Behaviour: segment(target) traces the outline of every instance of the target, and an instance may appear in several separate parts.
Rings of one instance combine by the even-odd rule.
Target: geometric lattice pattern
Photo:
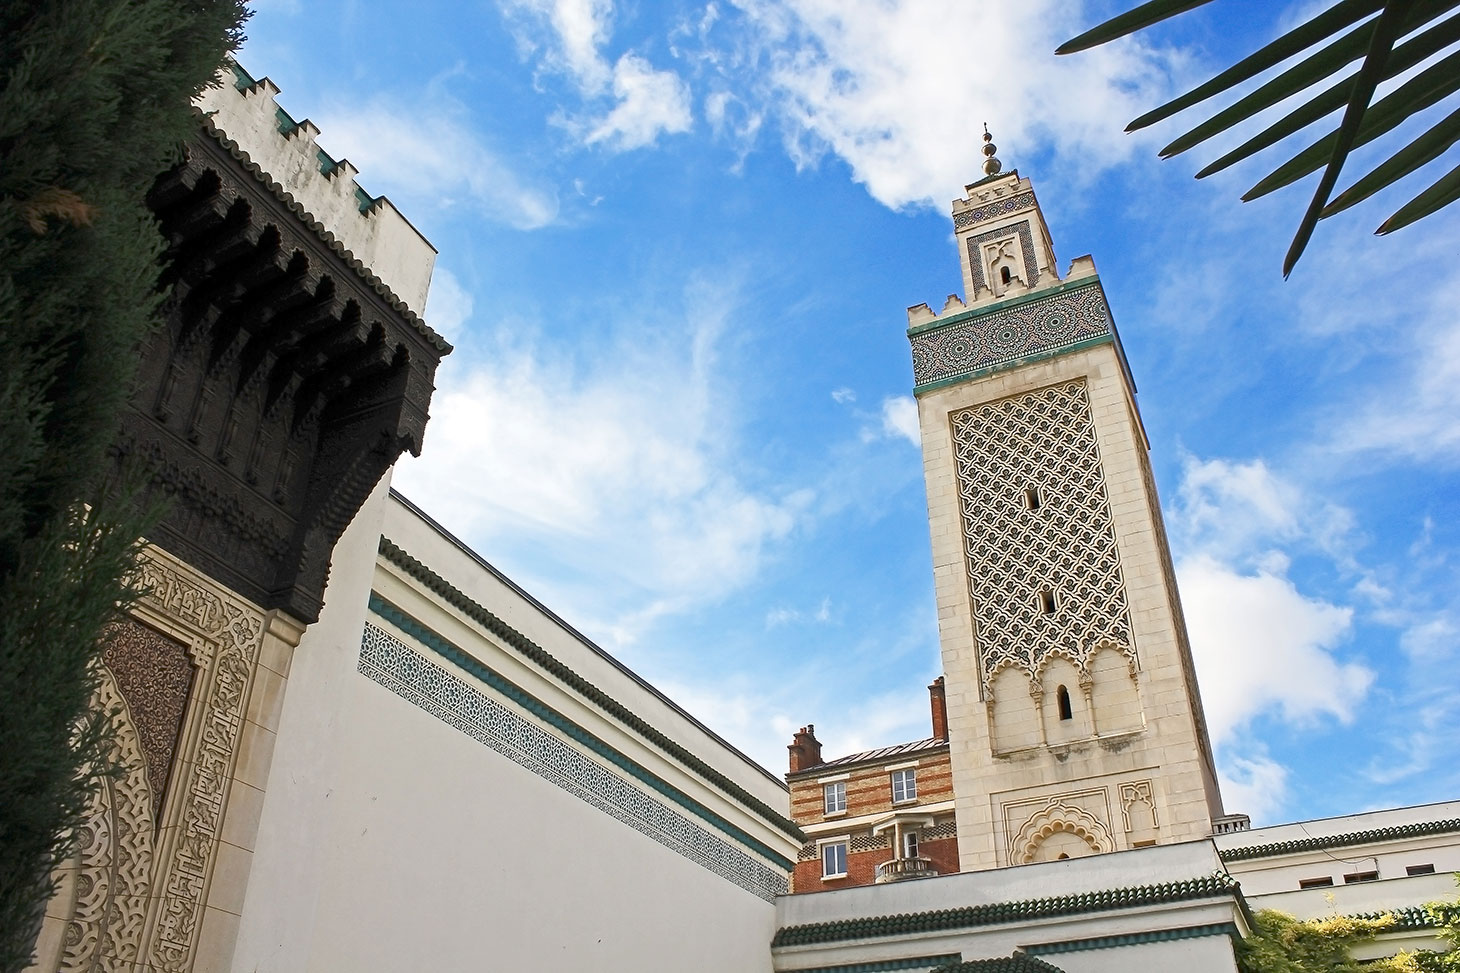
[[[1103,643],[1112,643],[1135,662],[1126,594],[1088,396],[1084,381],[1074,381],[957,412],[951,416],[968,578],[981,678],[986,699],[993,675],[1008,665],[1019,666],[1035,681],[1044,661],[1052,655],[1064,656],[1084,674],[1091,653]],[[1037,509],[1029,509],[1025,490],[1037,489]],[[1053,597],[1052,613],[1041,595],[1046,589]]]
[[[363,633],[357,670],[411,703],[596,808],[768,902],[788,891],[787,877],[710,832],[633,785],[628,780],[478,688],[437,665],[385,631],[367,623]]]
[[[1111,336],[1110,315],[1099,284],[1094,282],[988,313],[924,330],[910,336],[915,385],[920,388],[931,383],[963,377],[976,371],[993,368],[1065,348],[1079,342]]]

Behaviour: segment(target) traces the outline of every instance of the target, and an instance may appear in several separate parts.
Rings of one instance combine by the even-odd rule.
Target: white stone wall
[[[385,492],[382,485],[340,541],[322,620],[307,631],[294,659],[233,970],[252,971],[395,971],[413,969],[609,970],[680,969],[740,971],[767,970],[775,910],[772,902],[693,858],[682,846],[625,822],[634,816],[574,791],[575,782],[615,772],[648,799],[669,808],[729,850],[744,854],[746,845],[695,815],[433,651],[406,629],[366,607],[372,589],[404,613],[739,831],[793,860],[799,843],[506,647],[481,634],[480,626],[375,553],[381,532],[591,680],[602,678],[622,702],[785,813],[785,789],[627,673],[595,653]],[[524,765],[534,754],[511,756],[451,721],[449,709],[482,697],[510,712],[519,740],[545,733],[589,762],[563,780]],[[410,662],[438,675],[413,695],[360,671],[362,630],[368,625],[410,653]]]

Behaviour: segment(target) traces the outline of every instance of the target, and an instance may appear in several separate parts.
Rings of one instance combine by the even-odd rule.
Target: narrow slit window
[[[1006,285],[1010,284],[1012,279],[1010,268],[1005,266],[1000,269],[1001,282]]]
[[[1039,510],[1042,504],[1042,498],[1040,489],[1036,486],[1025,489],[1023,495],[1024,506],[1031,512]]]
[[[1300,889],[1308,889],[1333,886],[1334,882],[1331,876],[1329,877],[1323,877],[1300,879],[1299,885]]]
[[[1430,874],[1434,874],[1435,869],[1433,864],[1423,864],[1407,866],[1406,870],[1406,874],[1410,876]]]
[[[1374,881],[1378,881],[1379,875],[1377,870],[1365,871],[1347,874],[1342,877],[1345,884],[1353,884]]]
[[[1039,592],[1039,605],[1041,613],[1047,615],[1053,615],[1056,611],[1056,599],[1054,591],[1046,587]]]
[[[1062,685],[1057,688],[1057,703],[1059,718],[1062,722],[1072,720],[1072,708],[1070,695],[1066,687]]]

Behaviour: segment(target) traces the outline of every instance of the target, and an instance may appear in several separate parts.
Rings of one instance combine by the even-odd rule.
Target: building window
[[[1433,864],[1416,865],[1407,866],[1406,870],[1406,874],[1410,876],[1430,874],[1434,874],[1435,870]]]
[[[1072,707],[1070,695],[1066,687],[1061,684],[1057,690],[1057,698],[1058,716],[1060,721],[1067,721],[1072,720]]]
[[[891,771],[891,778],[892,799],[894,804],[915,801],[917,797],[917,789],[914,769]]]
[[[1039,510],[1042,504],[1042,499],[1040,489],[1036,486],[1025,489],[1023,494],[1024,504],[1025,508],[1031,512]]]
[[[847,876],[847,842],[843,840],[825,843],[821,847],[821,856],[823,869],[822,874],[823,879],[839,878]]]
[[[1324,887],[1331,887],[1334,883],[1332,877],[1325,876],[1316,878],[1301,879],[1299,883],[1300,889],[1308,889]]]
[[[918,857],[919,843],[917,831],[910,831],[903,834],[903,857],[910,859]]]
[[[1377,870],[1366,871],[1346,874],[1342,877],[1345,884],[1351,884],[1374,881],[1378,881],[1379,875]]]
[[[1056,595],[1052,589],[1046,588],[1040,591],[1038,595],[1039,608],[1041,613],[1047,615],[1055,614],[1057,607]]]
[[[829,815],[841,813],[846,811],[846,781],[838,781],[824,785],[824,796],[825,814]]]

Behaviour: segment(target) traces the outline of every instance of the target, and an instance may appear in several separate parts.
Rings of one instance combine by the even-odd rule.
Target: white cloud
[[[1327,715],[1349,723],[1373,681],[1374,673],[1360,664],[1338,661],[1332,653],[1350,634],[1353,610],[1302,595],[1289,579],[1265,572],[1244,573],[1202,554],[1179,562],[1177,572],[1201,685],[1205,711],[1214,743],[1231,742],[1238,730],[1258,715],[1273,712],[1295,725],[1307,725]]]
[[[856,401],[856,394],[854,390],[848,387],[839,387],[831,392],[831,398],[838,404],[849,404]]]
[[[434,269],[427,299],[425,318],[433,329],[454,343],[458,340],[463,328],[473,314],[474,298],[450,271],[439,266]]]
[[[1261,826],[1276,819],[1285,808],[1288,795],[1287,782],[1288,770],[1264,754],[1259,753],[1249,757],[1233,757],[1226,761],[1219,780],[1227,813],[1247,813],[1256,825]]]
[[[1156,103],[1169,86],[1165,73],[1171,59],[1156,56],[1137,39],[1058,59],[1051,52],[1086,23],[1080,5],[1053,0],[1028,0],[1015,11],[997,5],[948,0],[744,0],[739,4],[751,21],[752,64],[770,66],[761,101],[778,106],[786,127],[787,149],[799,166],[811,165],[828,149],[847,162],[874,198],[892,208],[921,203],[945,204],[951,192],[979,175],[982,122],[989,122],[1008,168],[1053,143],[1087,171],[1127,159],[1143,142],[1123,134],[1124,123]]]
[[[654,145],[660,135],[688,132],[693,120],[689,88],[675,71],[656,69],[645,57],[634,53],[623,53],[611,67],[603,52],[612,35],[613,3],[609,0],[503,0],[506,12],[527,15],[518,25],[518,42],[529,51],[541,51],[545,65],[573,78],[582,96],[592,105],[612,96],[614,106],[585,120],[570,113],[560,115],[557,121],[587,144],[623,151]],[[549,35],[541,40],[533,34],[538,26],[547,26]]]
[[[654,69],[645,59],[628,53],[615,64],[613,72],[613,92],[619,103],[584,136],[587,144],[603,143],[619,151],[652,145],[661,134],[688,132],[692,124],[689,89],[675,72]]]
[[[810,491],[792,488],[761,490],[746,484],[734,436],[735,398],[721,378],[716,345],[733,297],[691,287],[685,297],[682,320],[689,322],[689,339],[678,323],[657,330],[650,324],[612,326],[603,347],[538,346],[511,322],[498,322],[495,333],[476,325],[478,358],[442,367],[425,456],[398,469],[396,484],[475,545],[489,551],[513,540],[533,547],[539,563],[555,562],[559,579],[583,569],[582,591],[555,590],[552,600],[580,624],[622,644],[653,619],[723,595],[753,577],[767,548],[786,537],[812,502]]]
[[[889,438],[900,437],[919,447],[921,443],[917,404],[910,396],[895,396],[884,399],[882,406],[882,433]]]
[[[367,101],[340,102],[320,116],[321,140],[334,156],[348,158],[360,171],[360,180],[378,194],[384,186],[392,193],[411,198],[411,208],[467,206],[480,216],[521,229],[534,229],[551,223],[559,213],[555,191],[514,170],[467,125],[462,108],[446,100],[408,105],[381,96]]]

